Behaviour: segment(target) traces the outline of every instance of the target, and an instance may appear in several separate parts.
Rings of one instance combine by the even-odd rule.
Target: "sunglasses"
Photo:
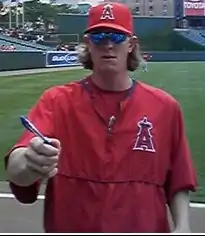
[[[89,35],[90,40],[94,43],[97,44],[101,44],[105,42],[105,40],[109,40],[115,44],[119,44],[123,42],[127,39],[127,35],[123,33],[113,32],[106,33],[102,32],[94,32]]]

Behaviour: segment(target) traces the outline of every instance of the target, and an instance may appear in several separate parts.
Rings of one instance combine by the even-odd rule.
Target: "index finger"
[[[41,155],[50,156],[54,156],[59,154],[59,149],[51,145],[47,144],[46,144],[38,137],[36,137],[32,139],[30,143],[30,147],[37,153]]]

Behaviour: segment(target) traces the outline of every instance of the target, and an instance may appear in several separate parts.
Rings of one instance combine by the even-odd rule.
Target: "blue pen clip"
[[[23,126],[28,130],[33,133],[37,136],[41,138],[45,144],[47,144],[52,145],[52,144],[49,139],[44,136],[34,125],[35,124],[33,124],[24,116],[20,116],[20,119]]]

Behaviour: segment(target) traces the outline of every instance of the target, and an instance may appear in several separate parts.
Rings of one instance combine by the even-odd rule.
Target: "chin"
[[[101,66],[100,71],[110,73],[115,73],[119,71],[119,68],[115,65],[109,64],[111,65],[105,65]]]

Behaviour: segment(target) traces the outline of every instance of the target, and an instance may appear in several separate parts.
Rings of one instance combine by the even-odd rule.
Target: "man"
[[[175,225],[175,232],[189,232],[188,212],[189,204],[189,191],[196,191],[196,179],[185,134],[182,116],[178,103],[167,93],[140,82],[133,81],[129,76],[129,72],[137,69],[139,65],[138,51],[139,46],[133,32],[132,16],[127,6],[117,3],[107,3],[90,8],[88,19],[88,26],[85,32],[85,45],[81,49],[79,57],[85,68],[92,70],[92,74],[81,80],[64,85],[53,87],[45,91],[29,113],[28,117],[44,135],[50,138],[52,145],[45,144],[38,138],[26,131],[5,159],[6,169],[12,192],[21,203],[32,203],[36,200],[40,184],[44,179],[48,179],[45,197],[44,227],[46,232],[135,232],[170,232],[167,217],[166,204],[169,204]]]
[[[149,60],[153,57],[149,54],[143,54],[141,58],[141,64],[143,72],[148,72],[148,60]]]

